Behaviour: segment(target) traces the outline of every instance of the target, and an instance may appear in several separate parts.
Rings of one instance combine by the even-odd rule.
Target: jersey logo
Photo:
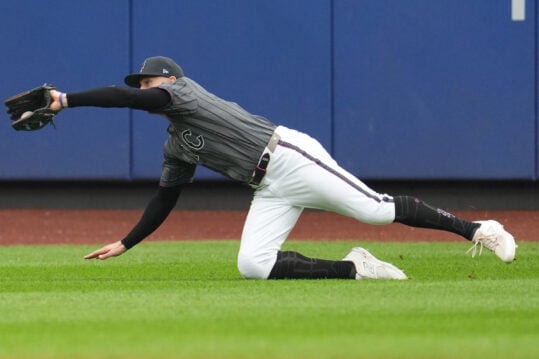
[[[191,148],[195,150],[199,150],[203,148],[205,144],[204,139],[202,135],[198,135],[194,137],[190,129],[189,129],[182,131],[182,137],[185,143]]]

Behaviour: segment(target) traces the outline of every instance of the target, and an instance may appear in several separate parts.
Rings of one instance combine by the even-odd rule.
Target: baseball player
[[[223,100],[209,92],[193,80],[185,76],[183,70],[171,58],[156,56],[145,60],[139,72],[128,75],[124,80],[129,87],[104,87],[76,93],[63,93],[55,89],[49,91],[52,97],[51,111],[60,111],[69,107],[89,106],[100,107],[121,107],[143,110],[164,116],[169,122],[159,186],[139,221],[125,238],[105,246],[87,255],[86,259],[105,259],[123,254],[157,229],[175,206],[183,188],[193,180],[196,165],[201,165],[249,186],[254,190],[253,199],[243,229],[237,263],[240,273],[246,278],[262,279],[329,278],[368,279],[407,279],[405,273],[394,265],[380,260],[363,248],[356,247],[342,260],[332,260],[309,258],[297,252],[280,250],[305,207],[335,212],[374,225],[383,225],[397,222],[411,226],[449,231],[473,242],[473,257],[478,246],[493,251],[503,262],[512,262],[515,257],[516,244],[512,235],[505,231],[501,224],[493,220],[470,222],[409,196],[392,196],[375,192],[354,176],[339,166],[318,141],[304,133],[275,124],[263,117],[251,114],[235,103]]]

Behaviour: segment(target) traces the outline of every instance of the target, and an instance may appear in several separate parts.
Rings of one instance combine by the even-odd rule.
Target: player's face
[[[140,82],[140,89],[146,89],[160,86],[163,83],[168,82],[172,82],[176,80],[176,77],[173,76],[169,77],[155,76],[157,77],[146,77],[141,79]]]

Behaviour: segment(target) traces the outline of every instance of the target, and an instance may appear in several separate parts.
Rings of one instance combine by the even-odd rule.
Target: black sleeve
[[[122,244],[128,249],[130,249],[148,236],[158,228],[168,216],[176,204],[182,189],[182,186],[176,186],[174,187],[159,187],[156,193],[147,206],[142,216],[139,221],[125,238],[121,240]]]
[[[170,95],[166,90],[158,88],[142,89],[144,90],[126,87],[121,87],[109,86],[76,93],[66,93],[69,107],[91,106],[96,107],[125,107],[149,111],[156,110],[167,105],[171,99]]]

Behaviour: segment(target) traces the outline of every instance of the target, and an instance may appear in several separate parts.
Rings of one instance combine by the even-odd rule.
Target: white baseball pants
[[[392,223],[395,217],[395,207],[392,196],[377,194],[354,176],[339,166],[336,162],[317,140],[303,133],[280,126],[275,131],[281,138],[274,152],[270,153],[270,160],[266,174],[256,190],[244,225],[238,257],[238,269],[245,278],[267,279],[276,261],[278,252],[292,230],[304,208],[314,208],[333,212],[354,218],[365,223],[380,225]],[[270,151],[267,147],[265,153]]]

